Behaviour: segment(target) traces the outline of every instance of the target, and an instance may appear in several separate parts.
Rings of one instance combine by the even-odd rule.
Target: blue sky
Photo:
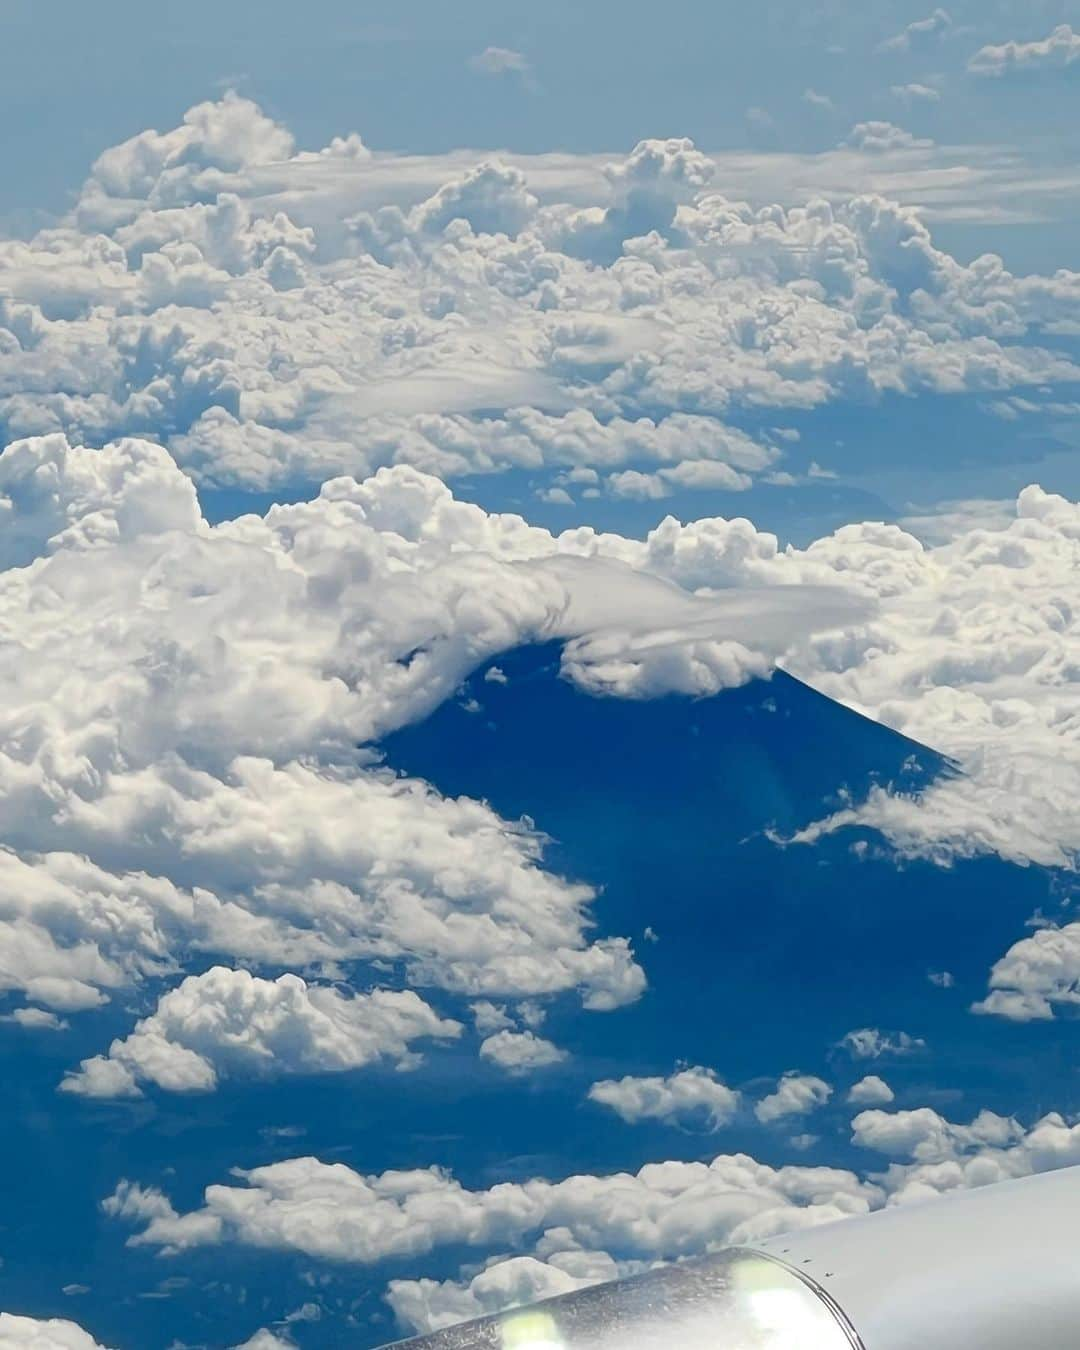
[[[198,1],[168,10],[150,27],[140,6],[121,0],[95,13],[67,4],[13,0],[5,9],[4,116],[20,125],[3,187],[3,206],[59,209],[100,149],[150,126],[173,126],[188,106],[231,85],[255,98],[313,148],[352,128],[377,149],[429,153],[467,147],[619,152],[647,136],[689,136],[708,150],[756,148],[810,153],[828,150],[860,120],[894,120],[943,144],[1015,145],[1065,161],[1069,145],[1070,76],[1034,82],[982,82],[965,71],[971,55],[985,44],[1036,41],[1079,16],[1071,0],[951,4],[948,21],[899,37],[937,12],[932,5],[879,0],[863,5],[775,3],[755,7],[676,0],[660,16],[645,4],[495,4],[480,0],[454,11],[434,2],[350,4],[320,0],[302,9],[284,3],[215,5]],[[489,47],[519,53],[522,66],[486,75],[471,62]],[[912,84],[941,93],[937,100],[890,92]]]
[[[10,128],[0,201],[0,1043],[6,1071],[0,1238],[0,1345],[48,1350],[280,1350],[384,1342],[724,1245],[1080,1161],[1080,1108],[1073,1066],[1080,942],[1074,913],[1080,783],[1080,260],[1076,240],[1080,9],[1074,3],[634,4],[185,4],[153,17],[125,0],[101,10],[11,0],[0,19],[0,116]]]

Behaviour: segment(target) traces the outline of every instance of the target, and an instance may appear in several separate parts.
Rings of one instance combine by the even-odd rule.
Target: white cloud
[[[1014,944],[994,966],[990,975],[990,993],[973,1007],[974,1011],[1022,1022],[1054,1019],[1057,1010],[1068,1010],[1080,1004],[1080,923],[1070,923],[1062,926],[1048,925]]]
[[[839,1047],[845,1050],[854,1060],[875,1059],[888,1055],[901,1056],[912,1054],[925,1047],[925,1043],[922,1039],[913,1037],[906,1032],[884,1033],[876,1028],[863,1028],[847,1032],[839,1043]]]
[[[590,1253],[574,1250],[566,1253],[556,1253],[543,1261],[531,1256],[512,1257],[495,1263],[469,1281],[395,1280],[388,1285],[387,1300],[401,1325],[420,1335],[463,1321],[564,1294],[589,1285],[616,1278],[620,1272],[618,1264],[605,1253]]]
[[[568,1056],[565,1052],[548,1040],[537,1036],[532,1030],[518,1031],[500,1030],[485,1038],[480,1046],[480,1056],[512,1074],[520,1075],[551,1067],[565,1060]]]
[[[862,1111],[852,1122],[852,1142],[892,1157],[911,1158],[920,1163],[939,1163],[952,1160],[965,1153],[984,1148],[1007,1149],[1027,1141],[1027,1133],[1019,1122],[1007,1116],[1000,1116],[991,1111],[980,1111],[970,1125],[956,1125],[924,1105],[913,1111]]]
[[[575,528],[558,535],[457,501],[439,481],[402,466],[361,483],[335,479],[315,501],[209,528],[188,484],[160,447],[133,441],[86,451],[53,437],[14,444],[0,459],[0,508],[7,570],[0,572],[0,661],[8,694],[0,719],[0,872],[11,900],[0,927],[11,952],[0,983],[59,1013],[90,1006],[144,978],[174,975],[194,951],[239,964],[333,971],[344,961],[402,960],[410,979],[481,999],[535,997],[581,987],[588,1007],[611,1007],[636,997],[644,986],[626,943],[587,935],[591,890],[543,870],[541,838],[472,802],[452,800],[365,763],[354,747],[430,710],[478,661],[533,638],[567,637],[562,671],[589,691],[633,697],[711,693],[782,665],[824,692],[953,757],[965,772],[945,776],[916,799],[881,790],[794,836],[809,841],[858,821],[881,829],[901,852],[946,860],[985,851],[1049,865],[1067,863],[1080,846],[1072,804],[1080,793],[1075,627],[1069,593],[1080,537],[1076,505],[1029,487],[1009,520],[973,507],[936,546],[881,523],[849,526],[799,551],[743,520],[665,521],[641,541]]]
[[[719,1156],[710,1163],[651,1163],[635,1174],[572,1176],[556,1183],[539,1178],[471,1192],[439,1168],[364,1177],[345,1166],[303,1157],[237,1174],[238,1182],[207,1187],[203,1208],[180,1215],[161,1193],[124,1182],[105,1203],[106,1212],[137,1226],[128,1242],[159,1248],[166,1255],[200,1246],[228,1243],[300,1253],[316,1259],[368,1264],[405,1257],[418,1270],[429,1253],[468,1245],[486,1254],[482,1271],[467,1267],[459,1278],[394,1280],[386,1296],[404,1326],[421,1331],[730,1244],[749,1243],[790,1230],[1080,1162],[1080,1127],[1051,1112],[1026,1128],[1012,1118],[981,1110],[969,1124],[954,1123],[926,1107],[908,1111],[863,1110],[852,1122],[853,1143],[890,1161],[869,1180],[849,1171],[825,1167],[768,1167],[745,1155]]]
[[[129,1036],[114,1041],[107,1055],[87,1060],[62,1082],[62,1090],[86,1096],[138,1096],[141,1082],[149,1082],[169,1092],[213,1091],[222,1077],[265,1077],[299,1073],[341,1072],[391,1058],[406,1068],[414,1062],[413,1041],[430,1038],[451,1039],[461,1034],[461,1024],[441,1017],[412,991],[377,990],[369,994],[345,994],[332,987],[309,986],[297,976],[285,973],[276,980],[259,979],[246,971],[216,967],[199,976],[190,976],[160,999],[154,1014],[141,1020]]]
[[[588,1092],[589,1099],[611,1108],[625,1121],[632,1124],[642,1120],[655,1119],[674,1124],[704,1123],[711,1130],[718,1130],[730,1122],[740,1107],[741,1095],[720,1081],[713,1070],[695,1065],[664,1077],[642,1077],[626,1076],[618,1080],[604,1080],[593,1083]]]
[[[829,1168],[769,1167],[743,1155],[721,1156],[709,1163],[651,1163],[636,1174],[571,1177],[557,1183],[538,1179],[471,1192],[438,1168],[364,1177],[345,1166],[302,1157],[240,1174],[245,1184],[207,1187],[204,1209],[179,1215],[162,1193],[125,1183],[105,1202],[106,1213],[142,1226],[128,1242],[158,1247],[167,1253],[225,1241],[298,1251],[316,1258],[372,1264],[392,1256],[415,1259],[441,1246],[503,1247],[539,1237],[553,1229],[569,1230],[556,1245],[615,1252],[623,1259],[671,1259],[725,1243],[763,1237],[805,1222],[823,1222],[881,1204],[882,1192],[848,1172]],[[304,1224],[294,1224],[292,1216],[304,1212]]]
[[[280,1336],[268,1329],[264,1328],[259,1330],[241,1345],[235,1346],[232,1350],[295,1350],[295,1342]]]
[[[893,1162],[880,1178],[889,1194],[889,1204],[902,1204],[920,1200],[955,1189],[977,1187],[1080,1163],[1080,1125],[1070,1124],[1056,1111],[1046,1114],[1028,1129],[1012,1118],[982,1109],[967,1126],[951,1122],[929,1108],[889,1113],[873,1110],[863,1112],[853,1120],[853,1142],[895,1158],[912,1158],[912,1163]]]
[[[8,1350],[103,1350],[93,1338],[75,1323],[60,1319],[50,1319],[42,1320],[0,1312],[0,1346]]]
[[[294,151],[290,136],[247,101],[231,96],[193,110],[178,130],[145,133],[101,156],[68,219],[30,240],[0,242],[6,297],[0,308],[0,427],[13,437],[57,430],[95,445],[127,435],[154,434],[199,482],[270,489],[404,463],[447,477],[512,469],[590,469],[654,475],[687,463],[681,487],[743,486],[777,457],[731,424],[766,407],[797,408],[885,393],[1006,391],[1076,375],[1066,355],[1015,342],[1076,297],[1070,272],[1031,284],[981,260],[966,267],[936,248],[915,210],[858,193],[860,173],[838,154],[836,204],[824,203],[819,159],[791,208],[745,206],[737,178],[729,200],[714,189],[715,164],[686,140],[643,141],[621,162],[551,156],[517,163],[461,156],[439,160],[370,155],[358,137],[339,138],[317,153]],[[987,179],[965,148],[953,175]],[[943,191],[941,173],[918,182],[932,198]],[[485,64],[511,63],[519,54],[492,48]],[[764,171],[742,161],[729,167],[737,176]],[[772,202],[775,182],[755,194]],[[912,169],[895,181],[907,192]]]
[[[50,1010],[34,1007],[20,1007],[0,1017],[0,1021],[13,1023],[27,1029],[60,1031],[68,1028],[69,1023]]]
[[[788,1141],[789,1145],[797,1151],[802,1152],[806,1151],[816,1146],[820,1141],[820,1136],[809,1133],[802,1133],[790,1137]]]
[[[1067,23],[1056,27],[1047,38],[1025,42],[1011,41],[998,45],[988,45],[979,49],[969,60],[968,69],[977,76],[995,78],[1040,74],[1069,68],[1080,59],[1080,36]]]
[[[472,69],[480,74],[495,75],[510,73],[527,74],[530,68],[528,60],[521,52],[498,46],[488,46],[481,52],[471,57],[469,63]]]
[[[1080,846],[1072,803],[1080,791],[1075,634],[1069,592],[1080,536],[1075,505],[1030,487],[1004,525],[999,508],[962,511],[941,544],[927,545],[895,526],[856,524],[796,551],[742,520],[665,521],[641,541],[575,528],[558,535],[455,501],[443,484],[403,467],[359,484],[336,479],[312,502],[209,528],[188,485],[160,448],[133,440],[92,452],[53,438],[15,444],[0,459],[6,571],[0,573],[0,651],[8,696],[0,721],[0,826],[10,846],[0,857],[14,911],[0,921],[14,960],[2,983],[59,1012],[91,1006],[134,981],[174,973],[192,951],[283,968],[385,958],[405,961],[412,977],[479,998],[532,997],[581,986],[591,1007],[633,999],[643,985],[625,943],[586,938],[591,891],[543,871],[540,840],[475,803],[445,801],[426,787],[359,764],[354,746],[427,711],[479,660],[534,637],[568,636],[563,672],[591,691],[641,698],[671,690],[705,694],[767,672],[775,660],[826,693],[953,757],[963,768],[913,799],[882,790],[795,836],[808,841],[857,821],[880,828],[902,852],[944,859],[992,850],[1023,861],[1065,864]],[[358,884],[376,903],[354,903]]]
[[[883,831],[902,852],[944,861],[991,851],[1021,862],[1070,867],[1080,845],[1073,802],[1080,791],[1080,685],[1075,676],[1080,649],[1070,584],[1080,547],[1080,514],[1076,505],[1033,486],[1023,490],[1004,528],[995,512],[938,546],[927,547],[895,527],[865,525],[845,528],[806,549],[802,562],[825,561],[855,582],[873,586],[882,597],[882,611],[853,649],[827,644],[787,666],[819,689],[954,759],[960,772],[945,775],[917,798],[873,789],[863,807],[843,811],[795,837],[809,841],[855,820]]]
[[[498,1031],[512,1029],[515,1025],[514,1019],[508,1015],[504,1006],[495,1004],[488,1000],[480,1000],[470,1005],[474,1018],[476,1029],[480,1034],[485,1035]]]
[[[930,512],[920,513],[913,511],[897,522],[902,528],[924,542],[935,546],[948,543],[976,529],[989,530],[1006,529],[1015,517],[1015,502],[1001,499],[975,498],[940,502]]]
[[[778,1080],[775,1091],[761,1099],[754,1108],[757,1119],[763,1123],[769,1123],[792,1116],[802,1116],[822,1107],[827,1103],[833,1092],[832,1086],[817,1077],[790,1071]]]
[[[891,1103],[895,1098],[895,1093],[884,1080],[875,1075],[867,1075],[852,1086],[845,1098],[849,1104],[863,1106],[877,1106]]]
[[[929,140],[917,138],[906,130],[886,121],[866,121],[855,124],[842,145],[864,152],[875,153],[886,153],[894,151],[928,147],[933,144]]]
[[[954,27],[950,14],[942,8],[937,8],[926,18],[909,23],[901,32],[883,41],[879,46],[879,50],[884,52],[903,53],[922,50],[932,46],[950,33]]]
[[[445,800],[423,783],[397,777],[355,747],[429,711],[477,662],[528,640],[565,637],[563,674],[592,692],[644,698],[674,690],[698,696],[768,673],[776,659],[818,632],[864,621],[873,604],[826,567],[805,566],[745,521],[666,522],[643,542],[574,528],[559,536],[454,500],[445,485],[404,466],[361,483],[333,480],[314,501],[211,527],[202,519],[190,485],[160,447],[132,440],[90,451],[55,436],[13,444],[0,459],[0,500],[8,567],[0,573],[0,661],[8,694],[0,718],[0,876],[9,899],[0,927],[8,951],[0,984],[56,1011],[75,1011],[209,957],[270,975],[291,969],[334,979],[369,961],[400,962],[409,981],[482,1000],[535,998],[577,989],[588,1008],[607,1009],[636,999],[645,982],[626,941],[590,934],[591,889],[543,869],[542,836],[476,802]],[[133,1089],[120,1050],[113,1059],[92,1058],[79,1083],[101,1094]]]
[[[811,106],[831,111],[836,107],[831,97],[812,88],[809,87],[804,90],[802,97],[803,101]]]
[[[705,490],[744,491],[752,485],[752,479],[723,462],[708,460],[686,460],[676,465],[648,474],[637,470],[626,470],[609,475],[606,481],[609,491],[616,497],[643,500],[663,499],[678,490]]]
[[[891,86],[890,92],[896,97],[902,101],[910,104],[939,102],[941,97],[939,90],[927,85],[916,82]]]

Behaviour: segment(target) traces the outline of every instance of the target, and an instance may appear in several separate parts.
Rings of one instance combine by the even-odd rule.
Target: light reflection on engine
[[[732,1250],[702,1260],[666,1267],[629,1280],[598,1286],[551,1300],[539,1306],[448,1329],[408,1343],[409,1350],[854,1350],[859,1350],[860,1341],[825,1294],[804,1277],[777,1260],[750,1251]]]

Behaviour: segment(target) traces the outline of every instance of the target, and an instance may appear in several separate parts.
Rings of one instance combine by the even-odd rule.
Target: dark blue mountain
[[[947,868],[899,862],[872,831],[845,830],[808,847],[775,842],[878,783],[913,793],[952,768],[933,752],[839,706],[784,674],[706,699],[671,697],[644,702],[591,697],[561,678],[556,645],[510,652],[477,672],[427,720],[391,735],[381,747],[387,763],[451,793],[486,799],[507,819],[526,815],[550,837],[545,865],[598,888],[595,933],[629,935],[649,980],[639,1003],[610,1013],[585,1013],[573,995],[554,1001],[542,1032],[571,1054],[567,1064],[520,1082],[477,1060],[475,1037],[431,1055],[416,1074],[369,1071],[271,1083],[226,1083],[210,1097],[187,1098],[151,1091],[142,1103],[95,1104],[54,1092],[63,1071],[129,1028],[132,1015],[114,1009],[73,1019],[72,1031],[49,1039],[0,1023],[0,1048],[9,1072],[0,1126],[3,1247],[0,1305],[31,1314],[76,1317],[104,1343],[128,1350],[233,1345],[317,1295],[324,1316],[290,1328],[301,1347],[372,1346],[392,1335],[381,1292],[393,1275],[453,1275],[465,1253],[443,1252],[422,1263],[332,1270],[283,1254],[230,1250],[226,1284],[212,1247],[171,1260],[124,1246],[128,1230],[100,1215],[98,1204],[122,1176],[163,1187],[181,1210],[198,1206],[204,1185],[229,1180],[229,1170],[307,1153],[370,1173],[393,1167],[445,1165],[472,1187],[531,1175],[638,1168],[645,1161],[747,1150],[764,1161],[875,1165],[850,1148],[842,1088],[871,1069],[885,1073],[903,1105],[931,1104],[960,1120],[986,1105],[1006,1112],[1078,1106],[1065,1028],[1013,1026],[969,1014],[990,968],[1052,891],[1050,875],[984,858]],[[657,1123],[631,1126],[584,1098],[597,1078],[669,1073],[681,1062],[705,1065],[744,1090],[793,1067],[837,1082],[835,1101],[812,1121],[821,1142],[797,1154],[784,1131],[759,1126],[750,1113],[715,1135]],[[834,1047],[846,1031],[863,1026],[905,1031],[926,1041],[926,1050],[882,1065],[854,1064]],[[439,1009],[468,1018],[462,1002],[427,992]],[[956,979],[949,990],[931,985],[927,973],[945,969]],[[506,682],[485,678],[496,663]]]

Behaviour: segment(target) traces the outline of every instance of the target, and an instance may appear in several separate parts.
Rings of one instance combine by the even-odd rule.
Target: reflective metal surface
[[[399,1350],[564,1350],[862,1350],[861,1342],[832,1300],[807,1278],[780,1261],[749,1250],[732,1249],[718,1255],[657,1270],[636,1278],[598,1286],[516,1311],[440,1331],[398,1345]]]

